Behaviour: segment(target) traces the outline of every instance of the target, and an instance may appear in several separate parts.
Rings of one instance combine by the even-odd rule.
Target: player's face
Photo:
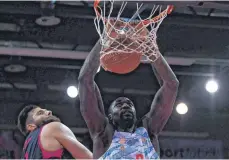
[[[112,104],[111,109],[112,118],[114,122],[119,123],[125,121],[130,121],[131,124],[132,122],[132,126],[135,121],[136,117],[136,112],[133,102],[129,99],[125,97],[119,97],[119,98],[115,100]]]
[[[28,130],[31,130],[29,131],[36,129],[36,128],[41,126],[45,124],[47,124],[51,122],[60,122],[60,119],[55,116],[53,116],[51,111],[38,107],[34,109],[29,113],[29,116],[31,116],[32,122],[31,124],[27,125]]]

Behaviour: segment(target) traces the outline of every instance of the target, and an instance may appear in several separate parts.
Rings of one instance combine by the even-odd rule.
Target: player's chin
[[[121,119],[126,120],[133,120],[134,118],[134,116],[132,115],[122,115]]]

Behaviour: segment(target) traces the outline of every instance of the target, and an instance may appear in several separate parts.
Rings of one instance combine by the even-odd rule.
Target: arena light
[[[78,95],[78,89],[74,86],[69,86],[67,89],[67,93],[69,97],[74,98],[76,98]]]
[[[209,93],[213,93],[217,92],[218,88],[218,84],[217,81],[213,80],[210,80],[206,83],[205,88]]]
[[[177,113],[182,114],[186,114],[188,112],[188,108],[186,104],[184,103],[179,103],[176,108]]]

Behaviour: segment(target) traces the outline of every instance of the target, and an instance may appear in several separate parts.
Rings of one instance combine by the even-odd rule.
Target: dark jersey
[[[70,153],[66,150],[65,149],[61,149],[54,151],[46,151],[42,146],[40,140],[40,133],[42,132],[42,128],[44,127],[40,127],[30,133],[27,137],[24,143],[23,151],[22,155],[22,159],[73,159],[73,158]]]

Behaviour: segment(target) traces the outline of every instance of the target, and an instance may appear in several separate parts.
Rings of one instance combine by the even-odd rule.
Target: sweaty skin
[[[118,127],[116,128],[111,124],[109,119],[105,114],[101,95],[99,89],[94,80],[97,70],[100,65],[100,54],[99,54],[101,47],[98,41],[86,59],[82,68],[78,79],[79,81],[79,87],[80,107],[82,115],[89,129],[90,134],[93,141],[93,158],[100,158],[107,150],[110,146],[115,129],[119,131],[123,131]],[[175,75],[159,51],[160,56],[153,64],[152,62],[153,70],[157,73],[155,73],[161,87],[157,92],[152,103],[150,111],[141,119],[143,127],[147,130],[153,145],[159,155],[158,135],[163,128],[166,123],[172,112],[175,101],[177,94],[179,83]],[[135,127],[140,127],[138,126],[132,126],[127,130],[123,130],[126,132],[133,132]]]

